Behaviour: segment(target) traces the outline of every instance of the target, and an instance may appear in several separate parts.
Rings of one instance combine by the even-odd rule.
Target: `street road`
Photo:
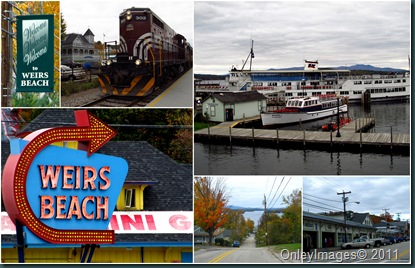
[[[410,259],[410,242],[403,242],[391,245],[383,246],[379,248],[359,249],[342,250],[334,251],[325,251],[322,249],[318,252],[312,250],[308,258],[304,259],[304,263],[311,262],[327,262],[334,263],[332,262],[345,263],[409,263]]]
[[[257,248],[255,247],[255,243],[254,236],[251,235],[242,243],[240,247],[231,248],[227,247],[210,247],[201,249],[195,252],[195,263],[280,263],[283,261],[281,259],[277,258],[275,253],[272,253],[267,247]]]

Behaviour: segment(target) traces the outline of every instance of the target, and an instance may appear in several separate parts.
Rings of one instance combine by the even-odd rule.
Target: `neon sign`
[[[25,138],[11,141],[11,153],[6,163],[3,174],[2,191],[5,207],[12,222],[18,221],[37,237],[49,243],[74,244],[93,244],[114,243],[114,232],[107,229],[128,171],[128,166],[125,160],[119,157],[97,154],[97,150],[117,134],[114,130],[86,111],[75,111],[76,127],[63,127],[39,130],[32,133]],[[50,145],[54,143],[63,141],[79,141],[78,150]]]

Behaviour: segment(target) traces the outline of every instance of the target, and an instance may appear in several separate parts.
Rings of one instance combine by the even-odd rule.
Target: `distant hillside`
[[[206,74],[194,74],[194,79],[209,80],[224,80],[230,75],[222,75]]]
[[[262,211],[265,209],[263,208],[250,208],[237,206],[233,206],[231,205],[226,207],[232,210],[236,210],[249,211]],[[282,212],[286,208],[273,208],[271,209],[267,209],[267,211]]]
[[[406,71],[408,70],[391,68],[387,67],[383,68],[377,67],[370,65],[361,64],[357,64],[355,65],[349,66],[329,67],[319,67],[319,69],[325,70],[329,69],[340,70],[345,70],[345,69],[353,71],[366,71],[379,73],[390,72],[408,72]],[[268,70],[302,70],[304,69],[303,65],[302,67],[281,68],[280,69],[272,68]]]

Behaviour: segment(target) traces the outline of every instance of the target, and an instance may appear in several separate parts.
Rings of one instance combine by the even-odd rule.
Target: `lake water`
[[[306,150],[281,150],[257,147],[257,148],[238,146],[218,145],[194,143],[194,169],[195,175],[410,175],[410,156],[368,153],[332,152]],[[363,117],[370,114],[376,118],[376,127],[370,131],[380,133],[390,133],[391,126],[394,133],[410,134],[410,103],[373,103],[370,110],[363,109],[360,105],[351,105],[349,111],[350,117],[354,118]],[[321,129],[321,125],[325,124],[328,119],[317,122],[303,124],[304,129]],[[299,126],[290,126],[289,128],[299,128]]]

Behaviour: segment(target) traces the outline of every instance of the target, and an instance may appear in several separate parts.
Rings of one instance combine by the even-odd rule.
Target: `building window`
[[[211,105],[210,108],[210,115],[211,117],[215,117],[216,115],[216,107],[213,105]]]
[[[131,208],[129,207],[135,207],[135,189],[125,189],[125,207]]]

